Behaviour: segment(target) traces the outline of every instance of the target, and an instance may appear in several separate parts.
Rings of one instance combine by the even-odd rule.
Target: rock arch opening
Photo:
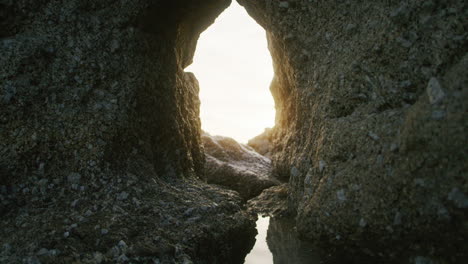
[[[242,143],[246,143],[251,138],[263,132],[265,128],[274,126],[275,110],[272,96],[268,89],[273,76],[272,60],[268,48],[265,30],[250,17],[242,6],[235,1],[218,17],[215,23],[200,35],[192,64],[184,70],[195,74],[200,84],[201,113],[202,129],[211,134],[220,135],[231,137]]]

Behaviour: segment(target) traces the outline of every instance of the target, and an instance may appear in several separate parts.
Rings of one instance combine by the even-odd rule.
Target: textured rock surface
[[[230,2],[230,0],[184,1],[138,0],[134,1],[86,0],[66,0],[60,1],[38,0],[14,1],[0,0],[0,208],[1,216],[0,243],[3,247],[0,262],[15,263],[23,261],[33,264],[38,257],[44,262],[62,263],[106,261],[114,263],[140,259],[187,263],[189,259],[210,263],[234,260],[232,250],[239,246],[226,244],[224,236],[232,236],[231,241],[242,241],[241,248],[248,243],[239,239],[242,235],[255,233],[253,223],[239,207],[241,200],[233,193],[196,182],[194,178],[203,175],[204,159],[200,138],[198,84],[193,75],[182,71],[191,61],[198,36]],[[214,255],[209,246],[220,253]]]
[[[246,200],[250,199],[258,195],[265,189],[280,183],[277,180],[271,177],[271,161],[267,158],[259,154],[249,147],[239,143],[231,138],[219,136],[213,136],[205,133],[201,136],[205,148],[206,162],[205,172],[208,183],[220,185],[236,191]]]
[[[273,217],[281,217],[289,215],[289,211],[287,202],[288,192],[288,184],[284,183],[284,184],[278,186],[274,186],[264,190],[260,195],[254,198],[249,200],[247,205],[249,210],[257,214],[267,215]]]
[[[277,125],[274,132],[275,152],[273,159],[275,176],[289,181],[291,190],[289,198],[291,208],[297,210],[298,230],[307,238],[325,238],[335,243],[369,240],[386,243],[390,241],[439,241],[449,247],[458,248],[458,254],[466,251],[468,233],[466,207],[468,194],[467,145],[468,60],[467,49],[467,3],[462,0],[438,1],[324,1],[294,0],[284,1],[262,0],[238,0],[267,31],[269,46],[274,62],[275,76],[271,88],[277,108]],[[461,257],[454,254],[448,261],[460,261]],[[433,256],[441,254],[438,247],[434,247]]]
[[[266,128],[264,132],[261,134],[253,138],[248,141],[248,146],[252,147],[254,149],[259,153],[269,158],[270,158],[272,154],[273,142],[272,143],[273,137],[273,130],[270,128]]]

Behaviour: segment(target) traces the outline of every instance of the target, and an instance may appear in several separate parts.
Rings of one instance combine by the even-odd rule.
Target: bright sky
[[[221,135],[231,137],[242,143],[246,143],[250,139],[263,132],[266,127],[274,126],[275,112],[273,99],[269,90],[269,86],[273,76],[272,62],[267,46],[266,34],[263,28],[255,22],[237,2],[233,1],[230,7],[221,14],[213,25],[201,34],[194,59],[194,63],[185,69],[195,74],[200,84],[201,113],[202,129],[213,135]]]

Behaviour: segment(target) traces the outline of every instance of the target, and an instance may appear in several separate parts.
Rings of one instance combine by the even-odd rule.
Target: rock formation
[[[359,243],[367,239],[392,251],[391,241],[419,247],[418,241],[430,241],[466,252],[468,233],[466,211],[468,207],[467,135],[467,73],[468,65],[467,44],[468,10],[466,0],[439,1],[382,1],[238,0],[266,31],[276,73],[271,88],[277,109],[276,126],[274,130],[274,173],[279,178],[290,182],[289,206],[297,212],[298,229],[303,236],[310,239],[325,238],[333,243]],[[443,254],[437,245],[431,254],[436,256]],[[452,260],[462,258],[455,253]]]
[[[271,161],[267,158],[259,154],[248,146],[239,143],[231,138],[219,136],[214,136],[204,133],[202,136],[202,141],[204,145],[206,158],[205,173],[208,184],[209,183],[220,185],[236,191],[246,200],[248,200],[260,194],[263,190],[280,183],[277,180],[271,177]]]
[[[241,198],[233,192],[207,185],[196,179],[204,176],[204,160],[199,115],[198,85],[194,76],[183,71],[192,59],[198,37],[229,4],[231,0],[121,0],[36,0],[22,1],[0,0],[0,230],[0,262],[15,263],[61,262],[66,263],[136,262],[235,263],[241,261],[254,235],[253,222],[241,207]],[[392,255],[397,248],[419,248],[423,254],[417,260],[432,258],[454,263],[466,260],[468,230],[467,105],[468,54],[467,49],[468,8],[465,0],[379,0],[375,1],[275,0],[239,0],[253,18],[266,29],[275,72],[271,87],[277,110],[276,125],[271,132],[273,175],[288,184],[288,207],[296,213],[298,231],[304,238],[325,240],[332,244],[365,245],[368,251],[383,250]]]
[[[191,63],[198,37],[232,1],[228,0],[163,1],[158,0],[114,1],[106,0],[22,1],[1,0],[0,5],[0,176],[1,247],[0,262],[12,263],[63,262],[111,263],[133,261],[186,262],[190,260],[209,263],[241,261],[255,232],[254,223],[240,208],[241,199],[232,192],[208,186],[194,179],[203,175],[204,159],[200,138],[198,83],[193,75],[182,70]]]
[[[248,141],[248,145],[254,149],[259,153],[269,158],[270,158],[272,154],[273,142],[272,143],[273,137],[273,130],[270,128],[266,128],[264,132],[261,134],[253,138]]]

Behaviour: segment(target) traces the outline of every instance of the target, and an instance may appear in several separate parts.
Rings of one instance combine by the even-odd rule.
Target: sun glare
[[[244,144],[251,138],[263,132],[266,127],[274,126],[275,113],[274,104],[269,88],[273,73],[271,58],[267,46],[266,34],[263,28],[255,22],[237,2],[233,1],[230,7],[223,12],[212,26],[202,33],[198,42],[193,64],[185,69],[194,73],[199,81],[200,85],[201,115],[202,129],[213,135],[221,135],[231,137]]]

